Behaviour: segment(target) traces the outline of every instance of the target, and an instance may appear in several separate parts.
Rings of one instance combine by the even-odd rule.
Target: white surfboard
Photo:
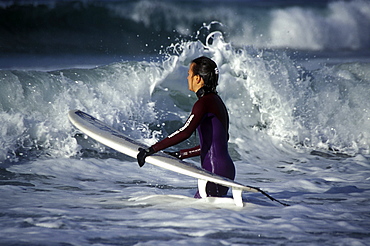
[[[273,198],[258,188],[250,186],[246,186],[229,179],[207,171],[195,165],[178,159],[162,152],[159,152],[146,158],[146,162],[166,169],[198,179],[198,187],[200,196],[203,198],[207,198],[206,187],[207,182],[213,182],[231,188],[234,201],[237,206],[243,206],[242,191],[256,192],[260,192],[272,200],[287,205]],[[105,145],[131,157],[136,158],[139,147],[144,148],[148,147],[133,140],[90,115],[79,110],[71,110],[68,116],[72,124],[88,136]]]

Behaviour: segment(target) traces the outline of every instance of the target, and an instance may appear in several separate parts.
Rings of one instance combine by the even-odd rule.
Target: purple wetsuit
[[[226,108],[220,97],[214,93],[206,93],[203,87],[197,92],[198,100],[194,105],[191,114],[187,120],[183,127],[182,127],[166,138],[152,146],[152,147],[156,152],[179,143],[190,137],[193,132],[197,129],[199,134],[200,141],[200,145],[193,148],[179,151],[182,159],[200,155],[202,168],[219,175],[234,180],[235,176],[235,167],[228,152],[228,134],[229,120]],[[206,189],[208,196],[223,196],[227,194],[228,188],[223,186],[208,182]],[[198,191],[194,197],[200,197]]]

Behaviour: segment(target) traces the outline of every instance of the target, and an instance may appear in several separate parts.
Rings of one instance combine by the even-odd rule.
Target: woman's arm
[[[205,113],[205,108],[203,104],[202,104],[200,100],[198,100],[194,105],[191,114],[183,126],[167,137],[153,145],[152,147],[155,152],[165,149],[169,147],[177,144],[189,138],[199,125]]]
[[[197,146],[189,149],[184,149],[179,151],[171,152],[166,152],[165,150],[165,153],[175,157],[179,159],[184,159],[193,157],[201,155],[200,154],[200,145]]]

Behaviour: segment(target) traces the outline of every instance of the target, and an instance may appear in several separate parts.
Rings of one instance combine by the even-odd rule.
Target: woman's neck
[[[196,94],[198,98],[199,99],[205,95],[210,93],[214,93],[217,94],[216,90],[205,86],[203,86],[203,87],[199,89],[196,93]]]

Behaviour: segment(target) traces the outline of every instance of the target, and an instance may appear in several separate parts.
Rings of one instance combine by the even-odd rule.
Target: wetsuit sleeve
[[[198,156],[200,155],[201,149],[199,144],[198,146],[188,149],[186,149],[180,150],[180,159],[184,159],[193,157]]]
[[[177,144],[189,138],[196,129],[201,122],[203,117],[205,113],[205,108],[201,102],[201,100],[198,100],[194,105],[191,114],[183,126],[168,136],[168,137],[153,145],[152,148],[157,152],[164,149]]]

